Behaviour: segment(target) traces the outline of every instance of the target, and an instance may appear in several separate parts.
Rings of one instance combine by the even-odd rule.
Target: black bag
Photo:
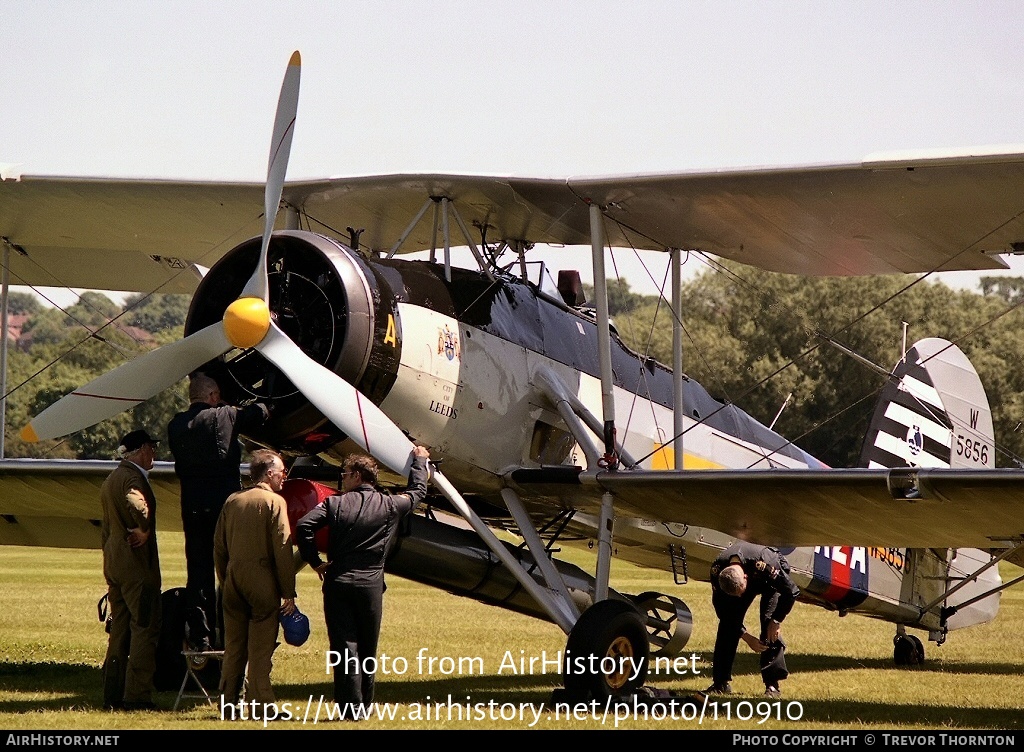
[[[160,635],[156,653],[156,670],[154,676],[154,687],[160,691],[175,691],[179,689],[184,678],[186,670],[185,659],[182,653],[185,631],[185,587],[178,587],[163,592],[161,599],[162,618]]]
[[[179,691],[186,674],[186,658],[181,654],[185,646],[186,606],[186,590],[183,586],[164,591],[161,597],[161,607],[162,611],[161,630],[156,653],[156,670],[154,676],[154,686],[159,691]],[[203,668],[197,669],[204,686],[217,686],[220,680],[221,662],[217,660],[207,660]]]

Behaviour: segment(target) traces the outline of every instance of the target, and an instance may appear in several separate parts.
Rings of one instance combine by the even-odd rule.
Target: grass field
[[[621,728],[804,729],[1024,729],[1024,647],[1018,633],[1024,618],[1024,587],[1005,590],[996,622],[952,634],[945,646],[926,645],[927,661],[921,667],[898,669],[892,665],[892,625],[853,616],[845,618],[799,603],[785,624],[792,676],[784,685],[781,719],[758,724],[759,681],[755,656],[740,649],[734,687],[740,694],[729,708],[751,720],[705,718],[703,724],[683,719],[619,719]],[[616,725],[613,717],[569,719],[542,708],[561,679],[557,670],[510,671],[507,659],[551,657],[564,647],[564,635],[551,624],[490,607],[397,578],[390,577],[379,653],[408,664],[404,675],[378,673],[377,701],[397,705],[396,720],[367,720],[357,728],[414,729],[601,728]],[[106,636],[96,614],[96,602],[105,591],[99,552],[6,547],[0,550],[0,729],[158,729],[225,728],[215,708],[193,702],[171,713],[175,693],[160,693],[156,699],[163,712],[104,712],[101,708],[101,672]],[[299,605],[313,623],[313,635],[301,649],[283,645],[276,653],[273,681],[280,702],[291,702],[301,715],[309,698],[332,695],[325,665],[327,642],[317,577],[305,568],[298,576]],[[668,576],[616,563],[611,585],[622,592],[660,590],[682,596],[694,611],[695,629],[686,654],[695,653],[700,672],[655,677],[651,685],[688,692],[708,685],[715,624],[706,583],[675,587]],[[165,588],[185,584],[181,534],[167,534],[160,539]],[[474,705],[473,720],[449,720],[447,704],[437,719],[435,702],[450,702],[458,706]],[[590,568],[587,556],[566,551],[561,557]],[[435,658],[432,673],[416,659],[422,649],[425,659]],[[1020,575],[1020,570],[1009,565],[1002,570],[1004,579]],[[318,728],[354,728],[354,724],[320,723]],[[271,724],[274,729],[298,727],[295,722]],[[261,726],[252,720],[230,728]],[[312,710],[305,728],[312,728]]]

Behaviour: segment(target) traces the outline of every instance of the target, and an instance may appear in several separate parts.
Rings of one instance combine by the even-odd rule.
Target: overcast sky
[[[764,165],[853,162],[877,151],[1024,143],[1024,2],[603,2],[461,2],[267,2],[223,3],[140,0],[119,3],[0,0],[0,162],[20,163],[25,174],[263,180],[279,84],[291,51],[303,53],[302,93],[289,173],[291,179],[360,174],[426,172],[545,176],[628,173]],[[638,287],[643,273],[631,266],[624,275]]]

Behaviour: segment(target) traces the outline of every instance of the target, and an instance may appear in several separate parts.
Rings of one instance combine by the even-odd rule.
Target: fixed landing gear
[[[922,664],[925,659],[925,653],[922,641],[915,635],[903,633],[905,634],[897,634],[894,639],[894,661],[896,665],[907,666],[914,666]]]
[[[573,702],[591,699],[602,701],[610,697],[630,696],[646,681],[650,650],[645,619],[631,603],[610,599],[596,603],[583,613],[569,634],[563,666],[563,678],[566,698]]]

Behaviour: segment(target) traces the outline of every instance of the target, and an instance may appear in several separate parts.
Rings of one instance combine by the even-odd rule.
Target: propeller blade
[[[217,322],[179,341],[166,345],[135,358],[68,394],[44,410],[22,429],[21,436],[28,441],[50,439],[69,434],[91,426],[126,410],[171,386],[200,366],[233,348],[225,335],[222,322]]]
[[[394,472],[408,478],[411,466],[413,443],[376,405],[338,375],[312,360],[286,335],[276,325],[272,325],[266,337],[256,348],[265,357],[277,366],[315,407],[371,455]]]
[[[301,66],[300,52],[296,51],[291,56],[281,89],[275,121],[269,158],[267,180],[265,188],[265,223],[259,265],[247,283],[241,297],[256,297],[268,302],[267,259],[270,240],[281,199],[289,158],[297,111]]]
[[[182,340],[142,355],[103,375],[59,400],[34,418],[21,432],[22,438],[28,441],[56,438],[88,427],[134,406],[172,385],[208,361],[230,350],[233,346],[228,334],[242,347],[249,347],[261,338],[269,321],[266,305],[269,301],[267,258],[270,240],[282,195],[297,111],[301,66],[300,54],[297,50],[292,55],[282,84],[275,121],[265,191],[265,222],[259,264],[246,284],[241,296],[225,314],[226,318]],[[263,300],[262,311],[250,305],[256,301],[243,299]]]

